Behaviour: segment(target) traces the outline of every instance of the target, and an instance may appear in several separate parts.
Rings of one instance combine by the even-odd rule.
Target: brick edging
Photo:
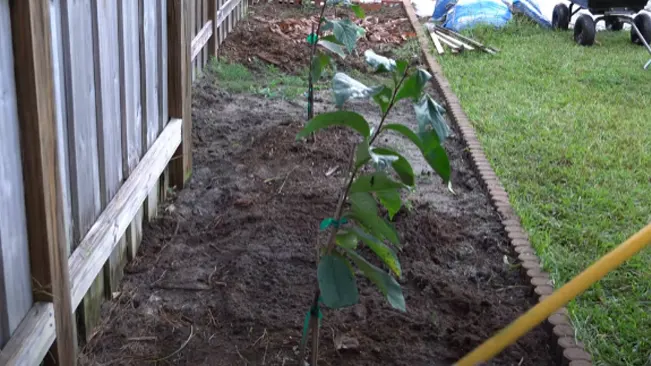
[[[528,236],[519,219],[509,202],[508,194],[503,187],[488,161],[478,140],[470,121],[462,109],[459,101],[450,86],[442,71],[441,67],[427,50],[430,48],[429,41],[414,11],[410,0],[403,0],[403,6],[418,37],[421,49],[432,74],[433,85],[445,101],[450,119],[456,124],[468,149],[475,169],[488,192],[492,204],[499,214],[513,250],[517,255],[521,266],[523,279],[531,285],[533,294],[540,301],[549,296],[555,289],[548,273],[544,272],[539,259],[529,240]],[[574,328],[568,316],[567,308],[563,307],[549,317],[543,324],[551,336],[550,343],[554,357],[557,363],[564,366],[592,366],[592,359],[582,343],[576,341]]]

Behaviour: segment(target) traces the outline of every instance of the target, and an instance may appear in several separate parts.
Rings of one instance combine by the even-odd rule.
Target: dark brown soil
[[[318,8],[303,8],[291,5],[281,5],[273,4],[260,4],[251,8],[249,16],[230,34],[220,50],[220,56],[230,61],[254,67],[256,59],[261,59],[268,63],[272,63],[288,73],[302,72],[309,63],[309,47],[305,41],[318,17]],[[347,56],[344,60],[334,58],[340,66],[350,66],[364,69],[365,65],[363,54],[369,48],[380,54],[391,56],[391,50],[416,36],[410,22],[401,6],[386,6],[376,11],[367,11],[367,20],[354,20],[366,28],[366,35],[358,41],[355,53]],[[345,9],[339,9],[337,15],[347,14],[352,19],[356,18]],[[330,18],[334,16],[334,12],[327,10],[326,17]]]
[[[309,308],[316,282],[315,244],[319,222],[333,213],[354,137],[347,130],[329,129],[319,134],[316,143],[294,142],[306,112],[303,103],[265,99],[250,95],[232,95],[220,89],[210,73],[195,85],[193,104],[194,172],[189,186],[164,205],[162,217],[147,227],[138,257],[127,268],[122,287],[114,300],[103,305],[104,324],[85,349],[82,365],[109,364],[138,365],[157,360],[162,364],[191,365],[297,365],[297,353],[305,312]],[[359,277],[361,304],[339,311],[324,310],[319,358],[322,365],[449,365],[532,306],[530,288],[522,282],[518,271],[503,261],[515,262],[498,218],[469,162],[461,140],[455,134],[445,143],[452,163],[455,194],[450,193],[411,147],[390,135],[383,142],[396,147],[414,163],[415,171],[420,172],[417,192],[411,195],[412,208],[402,210],[394,220],[405,248],[399,255],[404,273],[402,284],[407,304],[406,314],[393,310],[369,282]],[[489,363],[493,365],[551,365],[547,333],[538,328]],[[391,120],[413,126],[416,120],[409,103],[401,103],[393,110]],[[364,100],[348,106],[377,124],[377,110]],[[336,352],[334,342],[340,336],[352,337],[360,343],[356,351]],[[330,104],[319,103],[317,112],[331,109]],[[335,174],[325,176],[334,167],[341,167]]]

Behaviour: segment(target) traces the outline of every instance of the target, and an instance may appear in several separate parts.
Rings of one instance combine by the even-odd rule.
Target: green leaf
[[[375,233],[373,234],[388,240],[393,244],[397,246],[400,246],[399,236],[395,229],[390,223],[378,216],[377,204],[374,198],[368,193],[364,192],[362,193],[355,193],[350,195],[352,209],[352,213],[348,213],[345,215],[352,219],[360,225],[366,228],[368,232]]]
[[[341,232],[336,235],[336,244],[343,248],[348,249],[357,249],[358,240],[357,236],[354,232],[346,230],[346,231]]]
[[[440,142],[444,141],[450,134],[450,129],[446,123],[442,115],[445,111],[443,107],[441,106],[428,95],[424,95],[419,102],[414,104],[414,108],[419,126],[419,132],[427,131],[430,127],[435,131]]]
[[[320,260],[317,271],[318,281],[322,299],[324,304],[330,308],[335,309],[355,305],[359,300],[359,293],[354,275],[350,272],[349,265],[340,257],[332,255],[325,255]]]
[[[346,54],[344,49],[342,45],[329,39],[330,36],[326,37],[324,37],[318,41],[318,45],[319,45],[343,58],[345,58]],[[334,39],[333,35],[331,39]]]
[[[401,277],[401,267],[399,261],[395,252],[380,240],[372,235],[357,227],[353,227],[351,230],[383,261],[396,276]]]
[[[352,3],[351,8],[355,14],[358,18],[362,19],[366,17],[365,13],[362,7],[358,4],[353,4]]]
[[[363,214],[372,214],[376,216],[378,212],[377,208],[377,204],[375,200],[371,194],[367,192],[361,192],[357,193],[350,193],[349,198],[353,211],[353,212]]]
[[[397,159],[392,161],[392,166],[396,172],[400,177],[403,183],[409,186],[414,186],[415,182],[414,173],[410,163],[403,156],[396,152],[389,149],[383,148],[373,148],[372,152],[375,154],[384,155],[388,155],[397,157]]]
[[[391,100],[393,92],[391,88],[384,86],[380,91],[373,96],[374,101],[380,106],[382,114],[384,115],[387,111],[389,107]]]
[[[320,79],[323,71],[328,65],[330,62],[330,58],[328,55],[321,53],[317,53],[314,58],[312,64],[311,71],[312,75],[312,79],[315,83]]]
[[[410,98],[416,100],[421,96],[423,88],[427,81],[431,79],[431,75],[427,71],[423,69],[419,69],[408,77],[403,83],[396,95],[396,102],[406,98]]]
[[[377,196],[383,206],[387,209],[390,219],[392,219],[402,206],[402,200],[400,194],[398,190],[391,191],[387,191],[377,192]]]
[[[398,124],[388,124],[383,127],[383,130],[392,130],[401,134],[413,142],[421,151],[425,159],[432,169],[447,183],[449,183],[451,172],[450,163],[446,152],[439,142],[438,136],[435,132],[431,130],[423,132],[418,135],[405,126]]]
[[[365,139],[357,145],[356,150],[356,154],[355,167],[358,168],[362,166],[368,162],[371,158],[370,151],[369,153],[369,148],[368,139]]]
[[[398,77],[402,78],[409,66],[409,62],[405,60],[396,60],[396,64],[395,75]]]
[[[375,87],[371,88],[343,73],[337,72],[333,78],[333,91],[335,99],[335,103],[338,108],[342,107],[345,102],[351,99],[364,98],[364,99],[372,97],[381,91],[385,87],[383,86]]]
[[[364,30],[349,19],[341,19],[339,20],[331,20],[327,21],[325,30],[332,29],[333,33],[337,40],[343,44],[350,53],[354,50],[356,43],[359,38],[363,33],[360,34],[360,29]]]
[[[364,117],[363,117],[357,113],[348,111],[336,111],[334,112],[329,112],[318,115],[309,121],[306,125],[297,135],[296,139],[298,140],[307,136],[315,131],[335,125],[350,127],[360,133],[364,137],[369,137],[370,133],[370,128]]]
[[[451,172],[450,163],[446,152],[439,142],[437,134],[432,130],[424,132],[418,134],[423,142],[424,149],[422,151],[424,158],[436,173],[443,179],[445,183],[449,183]]]
[[[367,175],[362,175],[357,178],[353,183],[350,190],[351,193],[364,192],[377,192],[385,190],[399,189],[404,188],[404,185],[389,178],[387,174],[382,172],[377,172]]]
[[[392,276],[370,263],[363,257],[353,250],[346,250],[347,255],[363,273],[370,280],[377,286],[380,291],[387,299],[390,305],[394,308],[404,312],[406,311],[406,306],[404,296],[401,288],[399,284]]]
[[[383,56],[376,54],[373,50],[369,49],[364,52],[364,54],[366,63],[372,67],[376,72],[388,72],[393,71],[396,67],[396,62],[393,60]]]
[[[388,124],[383,127],[383,130],[392,130],[401,134],[408,139],[413,143],[422,151],[423,149],[423,145],[421,140],[419,136],[414,132],[406,126],[401,124]]]

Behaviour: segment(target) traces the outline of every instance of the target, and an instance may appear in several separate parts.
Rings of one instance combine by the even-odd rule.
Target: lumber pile
[[[446,47],[450,49],[452,53],[457,53],[465,51],[479,50],[491,54],[496,54],[499,50],[486,46],[479,42],[456,32],[435,24],[428,24],[429,33],[438,54],[444,54]]]

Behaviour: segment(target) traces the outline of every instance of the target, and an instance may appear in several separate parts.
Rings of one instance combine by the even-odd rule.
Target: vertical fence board
[[[59,170],[60,182],[62,187],[63,215],[63,224],[65,228],[66,241],[68,256],[72,253],[73,238],[72,227],[71,197],[68,154],[68,146],[67,109],[65,86],[65,71],[62,28],[61,20],[61,1],[50,0],[50,21],[53,75],[55,104],[55,114],[57,130]]]
[[[97,121],[95,79],[93,52],[94,50],[92,32],[92,14],[90,2],[69,0],[63,2],[62,17],[62,26],[64,38],[69,143],[73,223],[73,237],[75,245],[79,242],[90,228],[101,211],[97,131]],[[85,298],[83,305],[78,313],[78,326],[82,335],[87,340],[90,336],[90,326],[98,321],[99,315],[95,305],[103,293],[103,282],[96,282]]]
[[[168,88],[168,48],[167,44],[168,40],[167,27],[167,0],[161,0],[157,9],[160,27],[159,38],[158,36],[159,46],[159,75],[160,93],[159,97],[160,111],[160,131],[162,131],[169,121]],[[169,168],[166,168],[160,180],[159,201],[163,201],[166,199],[169,186]]]
[[[212,21],[213,27],[213,33],[212,37],[208,40],[207,50],[209,58],[209,62],[212,57],[216,57],[219,44],[219,38],[216,14],[218,7],[217,0],[208,0],[208,19]]]
[[[12,37],[9,6],[7,0],[0,0],[0,154],[3,160],[0,164],[0,348],[4,345],[32,305],[32,295],[27,232],[20,144],[19,125],[12,44]]]
[[[140,161],[140,156],[142,149],[142,113],[140,79],[140,45],[139,22],[139,1],[118,1],[118,10],[119,25],[118,29],[120,53],[119,51],[120,71],[121,98],[122,112],[121,117],[123,174],[127,178]],[[134,258],[142,238],[142,222],[145,211],[141,209],[126,232],[127,257],[130,259]]]
[[[160,55],[159,48],[159,24],[161,20],[157,8],[158,0],[141,0],[141,46],[141,91],[143,108],[143,155],[155,141],[160,129],[160,90],[159,59]],[[158,198],[159,188],[155,187],[149,195],[145,207],[145,217],[149,220],[157,215]]]
[[[121,96],[119,48],[118,15],[117,2],[110,0],[92,0],[93,14],[94,57],[95,61],[97,121],[100,179],[100,194],[101,204],[104,208],[115,194],[121,185],[123,177],[122,154],[122,133],[116,135],[115,131],[121,131]],[[108,298],[121,278],[123,266],[125,262],[126,240],[123,238],[115,249],[104,269],[104,273],[100,275],[104,277],[104,290]],[[98,297],[96,310],[98,311],[102,299]]]
[[[202,0],[202,20],[201,24],[202,28],[207,23],[209,19],[208,14],[208,2],[212,0]],[[206,65],[208,62],[209,58],[208,49],[207,45],[203,47],[202,56],[203,56],[201,68],[203,69]]]
[[[190,12],[188,15],[190,19],[191,34],[190,43],[196,36],[198,31],[196,25],[197,25],[196,8],[197,10],[196,4],[197,0],[188,0],[190,3]],[[191,71],[192,75],[192,81],[194,81],[196,77],[197,65],[196,59],[192,61]]]

